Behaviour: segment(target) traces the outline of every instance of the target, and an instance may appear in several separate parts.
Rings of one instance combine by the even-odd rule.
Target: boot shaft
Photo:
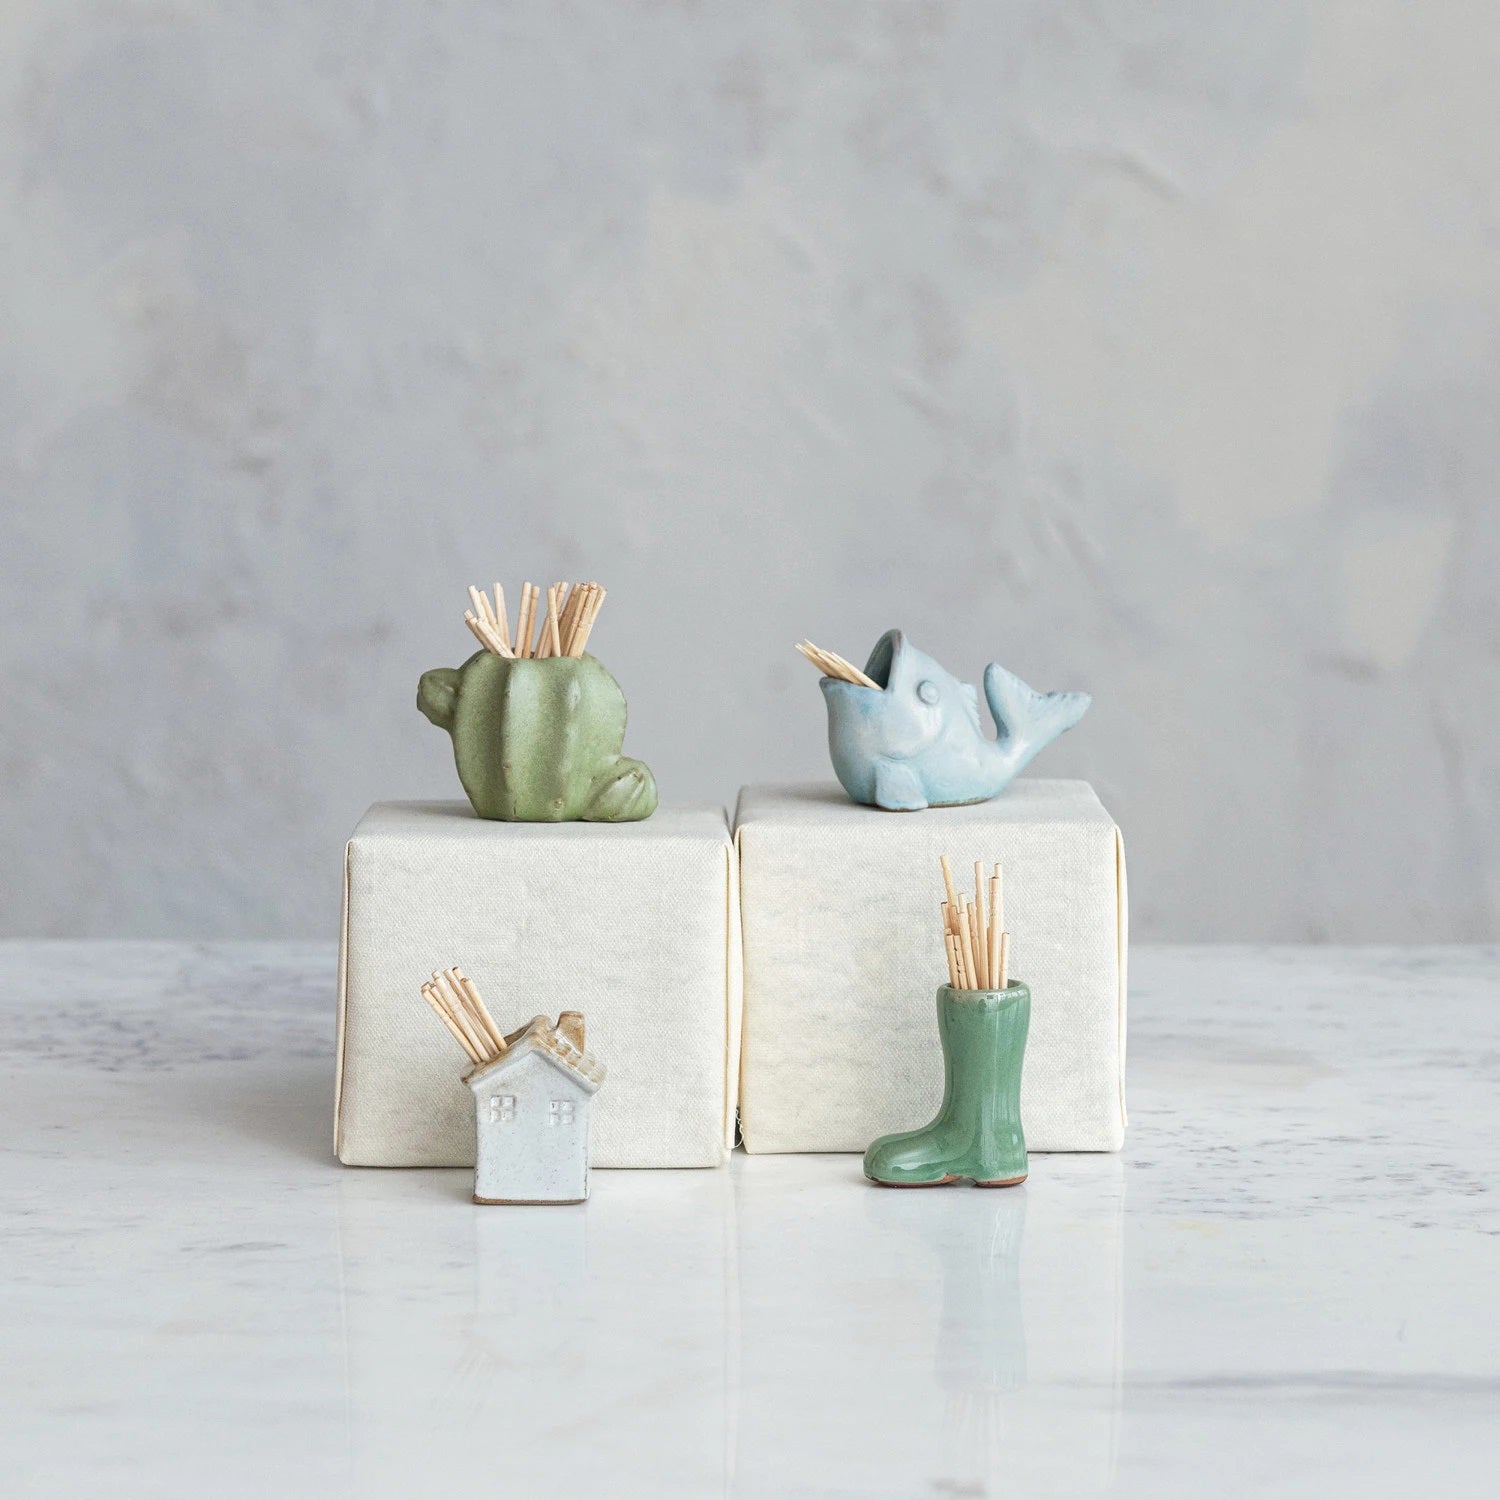
[[[1028,986],[1018,980],[1003,990],[962,990],[943,985],[937,992],[938,1027],[944,1055],[945,1083],[942,1115],[979,1140],[1007,1139],[1020,1133],[1020,1084],[1029,1025],[1030,997]]]

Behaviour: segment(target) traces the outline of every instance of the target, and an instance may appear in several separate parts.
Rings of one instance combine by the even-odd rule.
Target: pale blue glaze
[[[854,801],[895,811],[980,802],[998,795],[1032,758],[1080,719],[1092,700],[1083,692],[1038,693],[994,662],[985,667],[984,691],[998,734],[992,741],[982,730],[977,689],[953,677],[933,659],[910,644],[900,630],[891,630],[879,639],[864,670],[881,687],[874,689],[825,676],[820,682],[828,705],[830,751],[837,778]]]

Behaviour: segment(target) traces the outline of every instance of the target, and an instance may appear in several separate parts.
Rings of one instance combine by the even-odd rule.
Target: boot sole
[[[874,1178],[866,1178],[874,1185],[890,1188],[929,1188],[947,1185],[957,1182],[969,1180],[952,1174],[930,1182],[892,1182]],[[1025,1182],[1028,1173],[1013,1178],[987,1181],[973,1180],[971,1185],[982,1188],[1001,1188],[1014,1186]]]

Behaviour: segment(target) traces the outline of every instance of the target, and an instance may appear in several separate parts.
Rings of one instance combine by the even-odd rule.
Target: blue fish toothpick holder
[[[1083,692],[1038,693],[997,663],[989,663],[984,672],[984,692],[998,735],[991,740],[982,729],[977,688],[954,677],[933,659],[910,644],[900,630],[890,630],[879,639],[864,669],[874,688],[824,675],[820,683],[828,707],[830,752],[837,777],[852,800],[892,811],[983,802],[998,795],[1038,752],[1079,721],[1091,702]]]

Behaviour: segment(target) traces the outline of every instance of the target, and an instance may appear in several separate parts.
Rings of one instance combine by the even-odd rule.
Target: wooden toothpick
[[[942,873],[947,899],[947,909],[950,921],[951,930],[956,931],[957,899],[953,882],[951,868],[948,856],[943,854],[940,859]]]
[[[481,623],[471,611],[466,611],[464,617],[466,625],[485,650],[494,651]]]
[[[577,658],[583,655],[590,635],[608,591],[594,583],[587,586],[591,592],[585,604],[569,653],[570,656]]]
[[[482,1060],[480,1054],[449,1014],[439,999],[433,986],[429,982],[421,987],[421,993],[424,999],[474,1063],[479,1064]]]
[[[551,648],[551,634],[548,622],[548,616],[552,607],[552,595],[549,587],[547,598],[547,608],[542,613],[535,654],[536,658],[541,659],[549,658],[553,654]]]
[[[982,915],[974,905],[968,905],[969,934],[975,957],[976,988],[990,989],[988,970],[982,928]]]
[[[961,909],[958,936],[964,963],[965,981],[965,988],[979,988],[978,974],[973,941],[973,925],[966,898],[960,898]]]
[[[517,654],[522,658],[530,658],[533,654],[534,619],[535,613],[535,592],[532,584],[527,580],[523,585],[523,591],[517,630]]]
[[[465,623],[488,652],[502,656],[508,656],[512,654],[502,644],[492,626],[486,621],[475,616],[472,611],[465,611]]]
[[[1003,981],[1003,968],[1001,953],[1003,931],[1000,904],[1000,880],[997,872],[990,877],[989,885],[990,895],[990,918],[988,932],[988,944],[989,964],[992,977],[999,976]],[[1003,984],[996,984],[996,988],[1003,988]]]
[[[572,634],[583,595],[583,586],[578,584],[565,585],[567,591],[560,618],[559,629],[563,655],[571,655]]]
[[[506,1049],[505,1038],[484,1003],[474,983],[455,966],[447,971],[451,982],[463,994],[471,1013],[487,1036],[492,1054],[499,1057]]]
[[[546,620],[548,635],[548,653],[552,656],[562,655],[558,615],[559,611],[558,585],[554,584],[548,589],[548,607]]]
[[[492,627],[496,627],[496,621],[493,610],[488,598],[483,591],[473,585],[468,585],[468,591],[469,597],[476,613],[479,618]]]
[[[476,1019],[470,1018],[466,998],[445,973],[434,971],[431,978],[432,987],[446,1009],[467,1037],[474,1051],[482,1059],[489,1055],[489,1043]]]
[[[497,580],[494,585],[494,607],[496,615],[498,635],[508,652],[512,650],[508,619],[508,611],[503,587]]]
[[[845,681],[879,690],[879,685],[865,673],[837,653],[825,651],[805,639],[794,647],[798,652],[821,669],[825,674]]]
[[[577,647],[584,620],[588,612],[591,598],[596,585],[590,582],[584,582],[574,589],[570,602],[571,615],[568,632],[564,642],[564,653],[570,657],[576,657],[580,654]]]
[[[448,970],[433,973],[432,984],[440,998],[483,1055],[489,1051],[489,1039],[477,1018],[471,1014],[467,999]]]

